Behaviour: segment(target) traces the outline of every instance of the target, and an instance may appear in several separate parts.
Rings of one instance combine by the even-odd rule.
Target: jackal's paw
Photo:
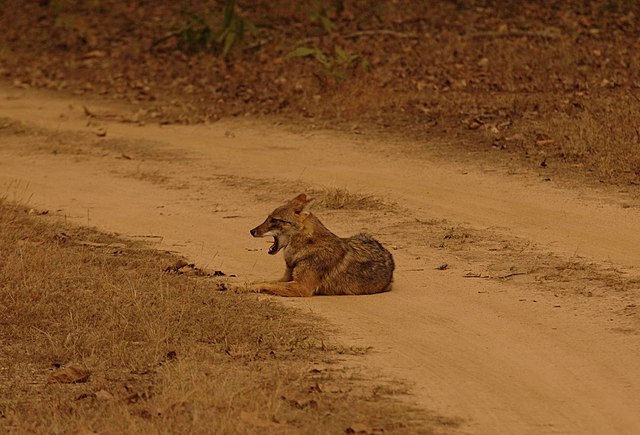
[[[246,283],[226,281],[219,281],[214,283],[215,290],[222,291],[227,291],[237,293],[241,293],[250,291],[246,289]]]
[[[271,284],[267,282],[257,282],[251,283],[245,285],[245,291],[263,294],[272,295],[278,295],[274,291]]]
[[[257,293],[263,293],[265,292],[264,283],[258,282],[254,282],[256,283],[249,283],[245,285],[246,290],[245,291]]]
[[[237,283],[229,289],[237,293],[262,293],[262,288],[260,283],[254,283],[247,282],[243,283]]]

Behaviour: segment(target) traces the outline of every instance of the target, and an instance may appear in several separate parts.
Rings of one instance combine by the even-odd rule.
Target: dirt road
[[[251,119],[221,122],[205,126],[137,125],[133,109],[108,107],[92,102],[0,87],[0,117],[26,122],[26,129],[6,122],[0,132],[0,193],[78,223],[93,225],[185,254],[203,267],[237,274],[241,281],[281,275],[282,259],[266,255],[267,242],[250,238],[248,231],[274,207],[304,189],[322,197],[337,188],[350,191],[342,207],[320,201],[316,214],[340,236],[367,230],[391,247],[398,265],[393,292],[369,297],[321,297],[283,302],[319,314],[338,327],[342,342],[373,348],[365,360],[369,370],[407,382],[412,399],[427,410],[463,420],[460,432],[473,434],[610,433],[640,433],[640,347],[638,343],[640,279],[640,212],[634,199],[585,189],[563,190],[530,174],[512,175],[473,163],[447,163],[432,157],[417,144],[387,144],[330,133],[301,133]]]

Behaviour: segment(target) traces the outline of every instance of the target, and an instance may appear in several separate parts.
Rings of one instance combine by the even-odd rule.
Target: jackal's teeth
[[[272,245],[270,247],[268,251],[269,254],[272,255],[276,254],[279,250],[279,241],[277,237],[275,236],[273,236],[274,241]]]

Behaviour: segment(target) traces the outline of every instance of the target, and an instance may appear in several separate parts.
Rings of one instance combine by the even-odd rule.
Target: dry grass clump
[[[132,171],[125,174],[126,177],[132,178],[141,181],[145,181],[150,183],[159,185],[168,183],[171,181],[170,177],[165,175],[158,169],[146,170],[139,167],[134,171]]]
[[[371,195],[366,195],[350,192],[344,188],[327,188],[320,191],[313,191],[309,194],[316,199],[316,205],[329,209],[344,209],[367,210],[378,210],[388,208],[389,205]]]
[[[589,105],[574,119],[564,125],[558,133],[565,136],[561,151],[569,159],[584,163],[586,167],[607,181],[626,180],[632,181],[640,179],[640,101],[633,99],[618,99],[614,101],[608,100]]]
[[[5,117],[0,117],[0,136],[26,135],[36,130],[18,121]]]
[[[218,290],[219,280],[166,273],[162,268],[176,259],[126,242],[114,243],[115,238],[86,230],[52,225],[0,200],[0,432],[35,433],[226,433],[343,433],[352,423],[366,422],[368,427],[405,433],[422,430],[424,422],[421,415],[394,401],[371,382],[357,380],[351,371],[330,362],[336,358],[336,347],[323,345],[327,338],[316,320],[255,296]],[[88,380],[57,382],[53,379],[71,365],[90,372]]]
[[[614,99],[610,97],[579,102],[575,101],[561,111],[530,122],[529,126],[519,125],[510,137],[495,140],[500,146],[522,151],[539,166],[552,168],[557,170],[569,165],[604,183],[637,185],[640,181],[640,130],[637,125],[640,118],[640,100],[631,96]],[[514,98],[514,107],[520,112],[526,114],[531,107],[540,107],[545,101],[535,97]]]

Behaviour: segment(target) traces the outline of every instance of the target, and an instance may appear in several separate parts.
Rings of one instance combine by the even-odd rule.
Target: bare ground
[[[265,255],[266,248],[247,234],[275,205],[303,190],[321,198],[317,214],[336,233],[345,235],[366,229],[392,248],[398,266],[393,292],[371,297],[323,297],[282,302],[319,315],[338,328],[345,344],[372,348],[366,363],[370,370],[409,381],[412,400],[425,410],[465,421],[459,430],[464,433],[636,433],[639,429],[640,356],[637,348],[640,242],[637,196],[631,194],[584,188],[567,190],[531,172],[506,170],[474,162],[447,163],[409,143],[395,144],[356,139],[330,132],[297,133],[260,121],[223,121],[211,126],[142,126],[126,122],[130,109],[24,91],[3,89],[0,108],[2,144],[0,163],[0,180],[7,195],[70,221],[114,231],[183,254],[208,270],[226,270],[242,281],[280,275],[283,260]]]

